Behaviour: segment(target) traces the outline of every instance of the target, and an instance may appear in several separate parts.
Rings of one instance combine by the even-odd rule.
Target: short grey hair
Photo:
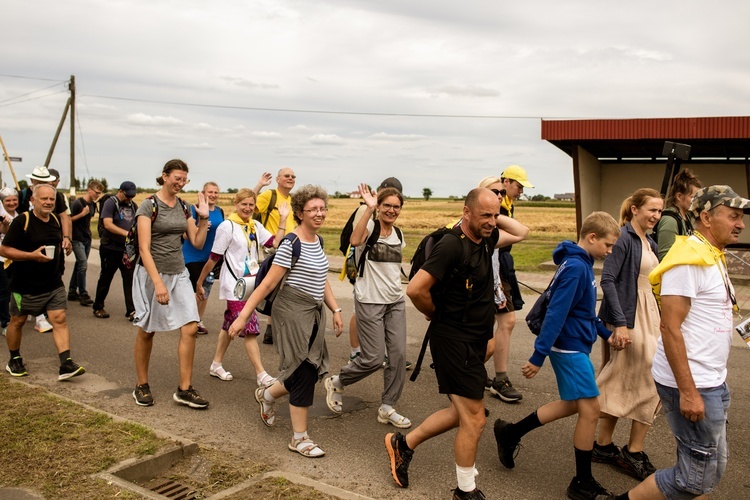
[[[320,199],[324,201],[326,208],[328,205],[328,196],[326,190],[320,186],[307,184],[301,187],[291,194],[291,206],[295,221],[299,224],[301,221],[297,214],[303,210],[307,202],[312,199]]]
[[[4,200],[8,197],[13,196],[18,196],[18,191],[14,188],[10,186],[1,189],[0,192],[0,201]]]

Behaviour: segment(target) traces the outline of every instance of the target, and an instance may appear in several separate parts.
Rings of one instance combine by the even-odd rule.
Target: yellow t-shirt
[[[273,234],[277,232],[280,223],[279,214],[277,207],[282,203],[286,202],[291,208],[291,196],[284,196],[277,190],[268,190],[259,194],[256,200],[256,207],[255,211],[261,215],[261,222],[267,230]],[[275,205],[268,216],[268,222],[264,223],[266,219],[266,212],[270,202],[271,196],[274,191],[276,192],[276,198]],[[286,229],[287,233],[294,229],[295,223],[291,210],[287,218]]]

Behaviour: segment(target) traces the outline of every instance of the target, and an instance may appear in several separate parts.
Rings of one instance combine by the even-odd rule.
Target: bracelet
[[[337,313],[341,313],[342,311],[342,307],[341,309],[340,307],[332,311],[334,314]]]

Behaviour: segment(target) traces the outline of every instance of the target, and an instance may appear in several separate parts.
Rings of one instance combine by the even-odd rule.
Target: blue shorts
[[[705,418],[693,424],[680,413],[680,398],[678,389],[664,386],[656,383],[657,390],[662,402],[662,407],[670,427],[677,441],[677,462],[673,468],[658,470],[655,474],[656,485],[665,497],[674,499],[691,498],[712,492],[718,484],[726,468],[728,456],[727,439],[727,415],[730,402],[730,396],[726,383],[714,388],[698,389],[704,402]]]
[[[599,396],[599,391],[596,383],[594,367],[590,360],[588,354],[579,352],[573,353],[563,353],[551,351],[549,357],[557,380],[558,390],[561,400],[566,401],[572,401],[580,399],[594,398]]]

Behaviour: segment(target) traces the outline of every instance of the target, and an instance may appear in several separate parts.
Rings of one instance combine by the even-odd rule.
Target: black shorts
[[[437,336],[430,336],[430,349],[438,382],[439,394],[453,394],[475,400],[483,399],[487,373],[484,365],[487,347],[487,340],[469,342],[450,339]]]

